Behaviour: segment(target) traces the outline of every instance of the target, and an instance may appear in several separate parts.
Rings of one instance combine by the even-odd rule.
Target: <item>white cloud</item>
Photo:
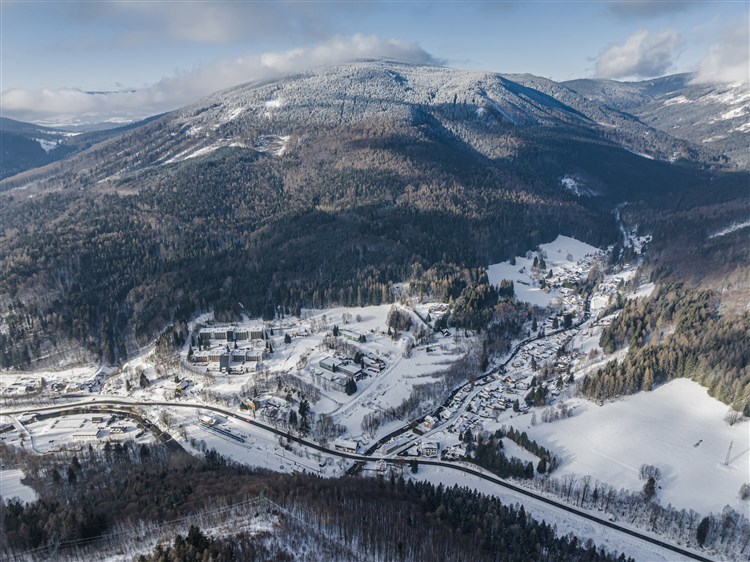
[[[35,90],[14,89],[3,93],[0,108],[5,116],[27,121],[68,122],[73,118],[86,122],[101,121],[115,117],[140,118],[178,108],[210,93],[248,81],[274,78],[315,67],[342,63],[353,59],[384,57],[412,63],[433,63],[440,62],[416,44],[393,39],[381,39],[376,36],[358,34],[350,37],[335,37],[312,47],[249,55],[234,59],[222,59],[187,70],[182,70],[146,88],[114,92],[87,92],[75,89]]]
[[[694,83],[718,83],[750,82],[750,35],[748,18],[743,18],[737,24],[729,27],[721,40],[711,46],[708,53],[699,64],[697,71],[692,81]]]
[[[681,42],[679,34],[673,30],[667,30],[657,33],[652,33],[645,29],[641,29],[632,34],[621,44],[611,46],[599,55],[596,61],[595,76],[599,78],[613,78],[634,77],[645,78],[663,75],[672,66],[674,58]]]

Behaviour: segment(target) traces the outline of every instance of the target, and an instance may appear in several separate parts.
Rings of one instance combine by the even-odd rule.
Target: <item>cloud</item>
[[[597,57],[595,67],[595,78],[616,78],[631,77],[646,78],[663,75],[672,66],[674,57],[681,43],[680,35],[675,30],[666,30],[655,34],[642,29],[635,32],[621,44],[610,46]]]
[[[750,82],[750,35],[748,18],[744,17],[740,22],[728,27],[721,40],[710,47],[708,53],[700,62],[692,83],[719,83]]]
[[[611,12],[624,18],[633,18],[656,17],[663,15],[686,11],[706,3],[704,2],[689,0],[612,0],[607,3]]]
[[[199,65],[189,70],[182,70],[146,88],[111,92],[87,92],[71,88],[35,90],[16,89],[3,92],[0,108],[5,116],[26,121],[65,122],[76,119],[86,122],[101,121],[115,117],[136,119],[178,108],[213,92],[245,82],[274,78],[316,67],[337,64],[357,59],[382,57],[418,64],[436,64],[443,63],[416,44],[395,39],[382,39],[373,35],[357,34],[349,37],[335,37],[311,47],[249,55],[232,59],[220,59],[208,64]]]

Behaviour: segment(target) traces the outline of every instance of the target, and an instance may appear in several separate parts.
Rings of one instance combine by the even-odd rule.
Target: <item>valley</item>
[[[576,530],[576,535],[600,541],[604,535],[609,546],[629,555],[671,560],[673,555],[612,534],[624,518],[639,536],[676,538],[672,526],[688,513],[691,520],[732,507],[741,514],[746,506],[737,497],[749,451],[742,446],[747,421],[730,426],[724,421],[726,407],[702,394],[695,383],[675,380],[650,394],[601,406],[580,398],[577,381],[613,358],[599,347],[602,332],[618,314],[610,311],[616,301],[648,298],[654,287],[639,274],[651,238],[635,236],[627,245],[635,250],[632,263],[612,268],[604,251],[562,235],[532,252],[486,268],[490,284],[511,289],[516,298],[530,307],[508,351],[487,357],[483,371],[478,356],[482,332],[446,326],[456,305],[429,301],[415,293],[415,284],[396,284],[397,302],[389,305],[302,311],[301,318],[280,313],[275,320],[248,319],[230,324],[216,322],[211,314],[202,314],[189,323],[184,336],[169,339],[175,347],[164,352],[163,339],[120,367],[4,374],[1,391],[8,411],[1,417],[4,445],[28,450],[35,455],[64,454],[93,445],[96,449],[157,443],[163,435],[178,448],[200,455],[211,452],[243,465],[279,472],[335,477],[358,471],[380,478],[392,475],[446,483],[471,483],[445,467],[469,467],[490,479],[476,487],[509,498],[490,484],[511,477],[513,494],[544,495],[557,507],[569,505],[595,519]],[[661,477],[657,499],[669,505],[659,529],[631,499],[640,495],[639,466],[657,466]],[[478,459],[480,444],[494,434],[503,436],[502,469]],[[548,520],[559,516],[552,507],[521,500],[530,513]],[[722,556],[732,557],[749,527],[740,515],[737,541],[724,546]],[[610,499],[588,505],[582,483]],[[723,464],[719,458],[726,443],[737,441],[739,449]],[[695,492],[697,483],[713,482],[714,497]],[[590,282],[591,290],[582,297],[579,288]],[[690,537],[680,533],[678,541],[690,544]],[[704,412],[705,418],[694,418],[689,411]],[[680,551],[688,560],[701,555]],[[644,450],[644,440],[655,446]]]
[[[0,558],[16,560],[528,560],[740,560],[750,553],[750,421],[750,255],[747,96],[744,84],[705,84],[685,74],[632,82],[596,78],[564,81],[376,57],[347,59],[236,85],[126,127],[65,131],[3,118],[0,212]]]

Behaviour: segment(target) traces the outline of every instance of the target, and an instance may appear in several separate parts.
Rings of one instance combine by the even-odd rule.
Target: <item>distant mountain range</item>
[[[628,100],[655,99],[657,88],[589,82],[566,85],[529,75],[507,75],[377,60],[353,63],[306,72],[279,80],[247,84],[218,93],[182,109],[121,130],[102,132],[98,143],[82,134],[65,141],[75,144],[76,152],[61,160],[26,170],[0,182],[0,305],[6,322],[21,305],[30,317],[44,318],[31,347],[41,351],[53,340],[73,339],[112,360],[123,356],[133,339],[145,341],[171,321],[211,307],[220,318],[240,314],[272,316],[280,306],[293,311],[305,306],[375,303],[390,299],[389,284],[407,279],[414,267],[439,267],[447,278],[458,268],[476,267],[518,255],[562,233],[602,246],[619,239],[612,211],[620,202],[656,199],[679,202],[692,189],[747,182],[738,162],[711,144],[679,138],[636,117]],[[24,137],[55,142],[61,138],[44,129],[24,129]],[[728,206],[700,224],[715,230],[725,226]],[[597,98],[590,90],[598,86],[615,89],[617,103]],[[15,327],[17,354],[32,332]]]
[[[39,167],[68,157],[110,137],[122,133],[139,124],[120,124],[104,123],[80,126],[51,127],[22,122],[0,116],[0,147],[2,145],[0,163],[0,180],[33,168]]]
[[[590,99],[635,116],[644,123],[676,138],[688,141],[697,146],[703,146],[726,156],[732,166],[744,169],[750,168],[750,87],[749,83],[726,84],[691,84],[692,74],[681,74],[640,82],[620,82],[605,80],[573,80],[562,84]]]
[[[0,144],[1,148],[0,169],[0,179],[14,175],[28,169],[44,165],[48,163],[69,156],[73,151],[62,145],[63,141],[73,134],[49,128],[0,117]]]

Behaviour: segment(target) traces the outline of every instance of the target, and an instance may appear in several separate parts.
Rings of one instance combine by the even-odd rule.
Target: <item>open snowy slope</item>
[[[540,279],[551,271],[559,276],[570,276],[587,272],[594,259],[601,259],[603,252],[590,245],[570,237],[559,235],[554,241],[539,246],[539,250],[537,254],[528,253],[526,257],[516,257],[513,263],[507,261],[487,266],[488,280],[493,284],[498,284],[504,279],[513,281],[516,297],[520,300],[539,306],[549,306],[555,299],[559,300],[562,296],[562,292],[558,289],[552,289],[546,290],[540,286]],[[533,265],[534,256],[541,256],[546,260],[546,270],[534,270]]]
[[[599,547],[621,552],[640,561],[657,562],[657,561],[674,562],[688,559],[639,539],[631,537],[558,509],[538,500],[532,499],[517,492],[476,477],[440,467],[421,466],[418,473],[413,478],[426,480],[436,485],[441,484],[448,486],[458,485],[473,488],[483,493],[495,496],[505,503],[522,505],[531,516],[555,526],[558,534],[563,535],[571,533],[583,540],[592,538]]]
[[[730,426],[724,419],[728,406],[708,396],[706,389],[688,379],[677,379],[650,392],[644,392],[601,407],[583,400],[577,405],[575,417],[551,423],[544,423],[531,427],[527,416],[516,418],[514,425],[528,432],[531,437],[557,453],[563,462],[555,475],[590,475],[599,480],[634,491],[640,490],[645,483],[639,479],[639,468],[643,463],[656,466],[662,473],[657,497],[663,505],[671,503],[675,507],[695,510],[701,513],[720,512],[727,504],[742,513],[748,514],[748,503],[739,499],[738,492],[741,485],[750,480],[750,435],[747,421]],[[730,443],[733,443],[728,465],[724,464]]]

